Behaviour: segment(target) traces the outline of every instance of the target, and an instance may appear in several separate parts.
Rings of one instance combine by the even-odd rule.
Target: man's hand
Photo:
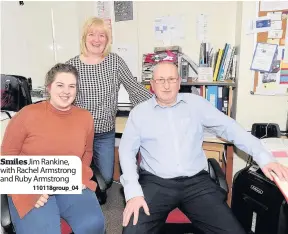
[[[123,225],[124,227],[128,225],[130,219],[132,214],[134,213],[134,216],[133,225],[136,225],[138,221],[139,214],[139,210],[142,206],[146,215],[150,215],[149,210],[149,209],[145,200],[144,197],[140,196],[130,199],[127,203],[125,209],[123,213]]]
[[[275,162],[272,162],[266,165],[262,168],[263,173],[271,180],[273,181],[273,178],[270,172],[273,171],[278,176],[280,180],[284,180],[288,181],[288,168],[284,166],[279,163]]]
[[[45,194],[41,195],[41,196],[38,200],[35,205],[35,208],[39,208],[45,205],[45,203],[47,203],[49,196],[48,194]]]

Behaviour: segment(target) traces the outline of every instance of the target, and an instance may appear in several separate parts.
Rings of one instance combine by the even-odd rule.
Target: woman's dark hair
[[[74,75],[76,79],[77,85],[78,83],[78,73],[77,69],[73,66],[69,64],[59,63],[58,63],[54,66],[47,72],[45,80],[45,88],[47,88],[50,84],[54,82],[55,78],[58,73],[70,73]]]

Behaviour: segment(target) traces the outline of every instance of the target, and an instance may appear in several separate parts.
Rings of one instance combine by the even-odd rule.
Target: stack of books
[[[226,43],[223,49],[217,49],[219,50],[215,53],[214,53],[212,61],[213,71],[213,81],[224,81],[230,79],[235,81],[236,75],[236,68],[237,62],[236,51],[236,47]]]

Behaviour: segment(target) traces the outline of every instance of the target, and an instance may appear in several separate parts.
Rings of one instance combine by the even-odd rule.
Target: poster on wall
[[[277,56],[273,62],[272,65],[271,70],[268,72],[259,72],[258,84],[256,88],[256,92],[259,94],[270,95],[274,95],[283,94],[287,93],[288,85],[288,64],[287,64],[282,61],[281,62],[282,56]]]
[[[104,21],[107,25],[110,30],[111,38],[111,44],[113,41],[112,24],[112,15],[113,7],[112,3],[114,2],[106,1],[97,1],[96,4],[96,16],[104,20]]]
[[[133,20],[133,1],[114,1],[114,6],[115,22],[124,21]]]
[[[183,16],[165,16],[163,17],[159,17],[154,20],[154,31],[156,40],[162,41],[165,46],[169,46],[177,42],[174,42],[180,39],[184,39],[184,25],[185,25]]]
[[[111,11],[112,11],[111,7],[111,3],[108,1],[97,1],[96,4],[96,13],[97,17],[104,19],[111,19]]]
[[[199,14],[196,21],[196,30],[197,40],[202,43],[208,42],[208,36],[207,38],[208,32],[208,15],[206,14]]]

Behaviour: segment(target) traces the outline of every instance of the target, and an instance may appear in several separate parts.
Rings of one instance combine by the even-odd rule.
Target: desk
[[[208,147],[209,147],[209,143],[214,143],[214,144],[222,146],[224,149],[223,155],[222,168],[224,172],[226,175],[226,179],[228,186],[229,190],[228,199],[228,204],[231,205],[231,197],[232,191],[231,191],[233,180],[233,157],[234,153],[233,144],[223,139],[218,138],[214,137],[210,137],[208,138],[204,138],[204,141],[203,148]],[[129,117],[116,117],[115,136],[120,139],[125,128],[126,122],[128,118]],[[120,176],[120,172],[119,159],[118,151],[119,150],[115,149],[115,159],[114,172],[115,170],[114,180]],[[207,145],[205,146],[204,144],[207,143]]]

